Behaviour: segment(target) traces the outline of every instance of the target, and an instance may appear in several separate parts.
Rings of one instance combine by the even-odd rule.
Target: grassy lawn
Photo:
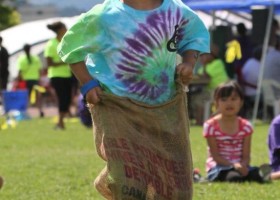
[[[97,174],[104,167],[104,162],[99,158],[95,152],[93,139],[91,130],[86,128],[80,124],[79,120],[72,120],[67,122],[67,131],[56,131],[52,129],[54,125],[49,117],[44,119],[34,119],[20,122],[15,129],[0,130],[0,175],[5,178],[5,184],[0,193],[0,200],[102,200],[97,191],[92,187],[92,183]],[[270,200],[279,199],[280,193],[280,181],[262,185],[255,183],[238,184],[216,183],[203,183],[194,185],[194,200],[237,200],[264,199]],[[255,128],[255,133],[253,137],[252,152],[252,165],[259,165],[268,161],[268,153],[266,145],[266,138],[268,129],[268,125],[257,125]],[[202,174],[205,175],[204,168],[206,153],[206,144],[205,140],[202,136],[202,127],[191,127],[191,136],[194,166],[200,169]]]

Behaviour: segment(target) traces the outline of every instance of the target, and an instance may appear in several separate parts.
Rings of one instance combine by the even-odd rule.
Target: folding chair
[[[277,97],[275,95],[274,89],[280,90],[280,84],[274,80],[272,80],[266,79],[268,80],[263,80],[262,88],[263,102],[263,120],[267,120],[268,118],[267,107],[270,106],[273,108],[273,113],[274,117],[279,114],[280,114],[280,99],[277,99]]]

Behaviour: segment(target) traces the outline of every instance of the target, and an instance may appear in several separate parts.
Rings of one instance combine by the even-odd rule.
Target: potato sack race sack
[[[102,195],[108,199],[117,200],[188,200],[192,198],[192,162],[189,138],[189,125],[187,107],[186,95],[181,86],[180,86],[175,97],[170,101],[160,105],[152,106],[137,102],[127,98],[119,97],[109,94],[103,94],[101,97],[101,102],[95,105],[91,109],[94,124],[95,142],[98,153],[107,163],[106,166],[94,182],[97,189]]]

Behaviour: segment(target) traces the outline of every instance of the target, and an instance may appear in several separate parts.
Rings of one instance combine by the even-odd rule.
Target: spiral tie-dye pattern
[[[119,62],[117,64],[117,69],[115,75],[116,79],[120,80],[127,88],[127,91],[141,98],[149,101],[153,101],[168,93],[172,77],[174,62],[174,54],[177,50],[180,39],[182,39],[183,35],[181,27],[187,24],[188,20],[183,20],[180,10],[176,10],[174,14],[170,9],[166,12],[156,12],[148,16],[145,23],[139,23],[136,31],[134,32],[133,37],[128,37],[124,40],[127,46],[127,47],[120,51],[121,54]]]

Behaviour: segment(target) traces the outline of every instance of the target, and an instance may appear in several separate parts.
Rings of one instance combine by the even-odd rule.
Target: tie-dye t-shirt
[[[101,84],[105,91],[112,93],[119,96],[126,97],[149,104],[156,104],[165,102],[173,97],[175,93],[175,81],[174,81],[176,62],[176,53],[181,54],[187,50],[197,50],[201,52],[209,52],[209,34],[205,26],[198,16],[189,8],[179,0],[164,0],[162,4],[157,8],[152,10],[137,10],[117,0],[105,0],[103,4],[97,5],[90,10],[79,17],[78,22],[71,27],[64,37],[58,49],[59,54],[64,62],[69,63],[75,63],[85,60],[88,70],[92,77],[98,80]]]

